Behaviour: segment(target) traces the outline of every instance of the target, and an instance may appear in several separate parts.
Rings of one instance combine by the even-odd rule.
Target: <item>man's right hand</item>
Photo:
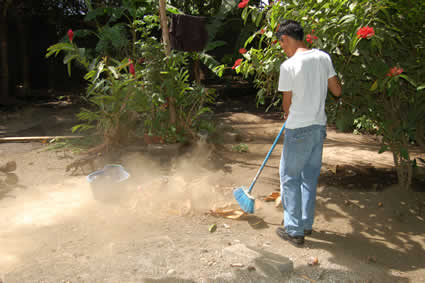
[[[342,89],[337,77],[338,76],[334,76],[328,79],[328,88],[334,96],[339,97],[340,97],[342,93]]]

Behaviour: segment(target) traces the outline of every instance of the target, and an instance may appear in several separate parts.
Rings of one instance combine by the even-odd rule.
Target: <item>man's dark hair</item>
[[[279,25],[276,34],[276,35],[279,41],[280,40],[282,35],[286,35],[291,37],[295,39],[296,40],[303,40],[304,38],[304,32],[302,26],[297,22],[293,20],[284,20],[279,23]]]

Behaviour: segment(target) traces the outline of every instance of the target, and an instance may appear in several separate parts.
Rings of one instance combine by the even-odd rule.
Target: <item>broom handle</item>
[[[248,193],[251,193],[252,188],[253,189],[255,182],[256,184],[257,179],[261,173],[270,156],[274,149],[284,130],[286,125],[286,120],[282,127],[273,144],[271,148],[267,154],[262,164],[257,173],[250,186],[248,190]]]

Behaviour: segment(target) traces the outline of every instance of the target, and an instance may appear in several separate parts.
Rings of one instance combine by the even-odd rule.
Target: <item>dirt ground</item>
[[[293,247],[276,236],[275,231],[282,221],[282,208],[262,199],[271,193],[279,191],[278,167],[282,145],[277,146],[254,188],[253,194],[256,198],[256,213],[236,220],[212,216],[208,211],[223,207],[235,207],[231,189],[244,185],[249,186],[281,126],[278,113],[265,114],[260,111],[244,112],[227,104],[216,116],[219,123],[217,144],[200,142],[184,150],[171,146],[149,146],[123,149],[120,156],[110,161],[124,166],[131,176],[124,185],[127,193],[121,201],[108,203],[95,200],[85,174],[71,176],[64,168],[78,156],[63,149],[52,150],[51,145],[38,142],[24,143],[0,143],[0,161],[16,160],[15,184],[0,184],[0,283],[23,282],[425,282],[425,196],[423,183],[415,182],[414,191],[406,192],[397,187],[395,173],[391,170],[393,163],[391,153],[378,154],[379,144],[374,137],[340,133],[329,127],[324,149],[323,166],[318,189],[316,218],[313,235],[307,238],[304,248]],[[45,105],[21,110],[16,113],[1,113],[0,135],[51,135],[68,128],[74,121],[75,108],[64,105]],[[262,275],[255,272],[240,273],[248,267],[231,266],[236,263],[225,256],[222,249],[236,244],[243,244],[287,257],[294,262],[294,271],[286,275]],[[243,144],[247,146],[248,152],[238,152],[234,147]],[[319,264],[311,266],[307,263],[312,257],[317,258]],[[217,226],[215,232],[209,232],[213,223]],[[423,158],[425,154],[414,151]],[[96,164],[100,168],[104,161]]]

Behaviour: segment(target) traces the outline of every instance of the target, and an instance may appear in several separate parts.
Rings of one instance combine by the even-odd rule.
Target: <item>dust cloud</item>
[[[229,175],[217,166],[213,170],[213,148],[207,143],[199,142],[182,154],[175,151],[167,151],[166,146],[150,153],[129,153],[123,156],[121,164],[130,174],[129,179],[115,188],[123,194],[118,199],[105,202],[94,199],[91,186],[85,176],[66,176],[61,179],[57,176],[52,178],[59,181],[48,184],[37,183],[17,193],[14,198],[3,199],[1,203],[2,216],[0,220],[0,246],[2,246],[0,268],[6,271],[14,269],[23,260],[34,255],[50,253],[58,254],[65,253],[75,245],[75,249],[107,255],[112,246],[116,248],[119,243],[157,233],[170,224],[170,217],[181,219],[204,214],[210,210],[227,204],[233,200]],[[59,174],[57,171],[49,174]]]
[[[225,183],[226,177],[224,171],[219,169],[211,170],[211,163],[215,162],[213,159],[213,148],[209,145],[203,142],[198,142],[189,152],[182,155],[176,156],[168,155],[169,159],[165,168],[150,158],[133,156],[128,159],[130,169],[134,172],[132,175],[133,181],[131,182],[132,186],[137,188],[136,192],[131,193],[129,199],[132,207],[136,210],[142,208],[147,213],[153,216],[167,214],[182,215],[191,215],[203,213],[218,206],[227,204],[231,199],[229,185]],[[133,170],[132,163],[137,163]]]

